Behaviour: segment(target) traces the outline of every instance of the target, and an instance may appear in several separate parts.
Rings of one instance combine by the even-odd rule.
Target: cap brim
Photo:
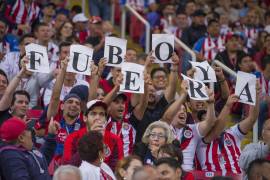
[[[107,104],[102,101],[97,101],[97,102],[92,105],[92,106],[88,108],[88,112],[90,110],[94,107],[101,106],[106,110],[107,110]]]

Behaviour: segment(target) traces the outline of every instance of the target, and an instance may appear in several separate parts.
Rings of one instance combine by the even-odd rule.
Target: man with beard
[[[177,100],[167,109],[162,118],[162,120],[168,122],[166,123],[171,124],[171,127],[176,139],[180,141],[181,144],[180,147],[183,153],[183,158],[184,156],[182,168],[186,171],[193,170],[194,166],[194,160],[196,147],[198,143],[201,138],[207,135],[214,125],[216,119],[214,105],[214,95],[213,90],[207,89],[207,93],[210,99],[206,102],[199,101],[198,105],[205,104],[207,109],[205,120],[194,124],[187,124],[187,113],[186,106],[182,103],[184,103],[187,97],[187,91],[188,87],[186,81],[182,81],[182,88],[183,92]]]
[[[143,104],[147,105],[146,110],[141,113],[138,115],[133,113],[130,118],[130,122],[132,125],[136,130],[136,142],[140,142],[143,134],[150,123],[157,121],[161,118],[166,107],[170,102],[174,99],[176,90],[176,83],[178,75],[178,69],[179,59],[175,52],[174,54],[173,52],[172,58],[172,62],[173,62],[171,71],[169,77],[169,82],[167,87],[164,91],[160,98],[157,98],[157,93],[155,88],[153,84],[149,84],[145,92],[144,93],[146,94],[146,98],[142,99],[141,100]],[[152,63],[149,62],[153,62],[154,57],[153,56],[149,56],[146,61],[146,69],[148,69],[148,65]]]
[[[83,118],[81,112],[81,99],[78,95],[74,93],[70,93],[67,95],[65,97],[62,104],[60,102],[60,95],[63,83],[65,76],[68,63],[68,57],[61,61],[61,68],[56,80],[53,90],[52,96],[47,110],[47,124],[51,118],[53,118],[60,123],[60,128],[57,135],[56,140],[57,144],[53,160],[51,162],[49,169],[51,174],[56,169],[60,162],[61,158],[63,154],[64,143],[68,135],[75,131],[77,131],[83,127],[84,127]]]

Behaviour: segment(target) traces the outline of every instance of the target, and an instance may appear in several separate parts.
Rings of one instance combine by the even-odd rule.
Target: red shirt
[[[117,136],[108,131],[105,131],[104,136],[104,143],[106,147],[105,152],[105,163],[109,165],[113,170],[115,166],[117,162],[117,161],[123,158],[123,144],[120,138]],[[81,161],[78,154],[77,148],[78,142],[83,135],[87,132],[86,128],[84,128],[80,130],[73,133],[68,136],[65,142],[64,147],[63,160],[65,164],[70,164],[74,165],[79,166]]]

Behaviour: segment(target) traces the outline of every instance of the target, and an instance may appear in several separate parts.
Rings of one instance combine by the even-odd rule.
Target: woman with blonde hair
[[[160,121],[156,121],[156,122],[151,123],[147,128],[142,138],[142,142],[141,143],[137,143],[134,148],[134,154],[140,157],[144,164],[148,164],[152,165],[156,159],[158,154],[159,149],[162,145],[171,143],[174,139],[173,133],[172,132],[168,124],[164,122]]]

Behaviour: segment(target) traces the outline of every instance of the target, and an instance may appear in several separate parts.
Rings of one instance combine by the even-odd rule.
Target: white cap
[[[88,110],[95,106],[101,106],[106,110],[107,110],[107,106],[106,103],[103,102],[103,101],[96,99],[94,100],[92,100],[88,102],[86,106],[87,106],[87,110]]]
[[[76,14],[73,18],[72,21],[73,23],[80,22],[84,22],[88,21],[88,18],[82,13],[78,13],[80,14]]]

